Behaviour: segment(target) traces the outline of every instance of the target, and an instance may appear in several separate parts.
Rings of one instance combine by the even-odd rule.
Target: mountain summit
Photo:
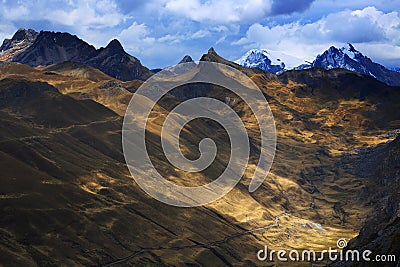
[[[96,50],[94,46],[90,45],[76,36],[68,33],[41,31],[32,44],[23,51],[13,56],[10,61],[13,61],[31,66],[48,65],[68,61],[84,62],[96,54]]]
[[[300,70],[315,67],[321,67],[325,69],[342,68],[362,74],[371,76],[389,85],[400,85],[400,73],[395,71],[390,70],[379,64],[374,62],[369,58],[356,49],[351,43],[339,48],[332,46],[321,54],[316,57],[312,62],[300,59],[282,52],[275,51],[271,51],[264,49],[253,49],[247,52],[244,56],[234,62],[248,68],[259,68],[265,71],[277,74],[287,70]]]
[[[13,36],[11,39],[5,39],[2,44],[0,48],[0,60],[2,61],[6,61],[10,59],[16,55],[22,52],[32,44],[36,39],[39,34],[39,33],[31,29],[26,30],[22,28],[20,28]]]
[[[235,61],[237,63],[245,67],[250,68],[256,67],[269,72],[273,73],[277,73],[281,72],[285,70],[285,63],[280,60],[282,59],[277,58],[273,58],[269,52],[265,49],[253,49],[249,51],[243,56],[243,57]]]
[[[91,45],[74,35],[67,33],[44,31],[38,33],[31,29],[27,30],[21,29],[16,32],[12,38],[4,40],[0,50],[0,60],[22,63],[33,67],[41,65],[49,65],[69,61],[78,62],[92,66],[111,76],[124,81],[139,79],[146,79],[152,74],[149,70],[141,64],[139,60],[125,52],[121,44],[118,40],[114,39],[104,48],[97,49]]]
[[[101,70],[105,73],[120,80],[124,81],[136,79],[146,79],[151,76],[150,71],[140,63],[139,59],[132,56],[125,52],[121,44],[118,40],[114,39],[104,48],[97,49],[97,54],[91,58],[85,61],[84,63],[90,66],[97,68]]]
[[[194,62],[192,58],[190,57],[192,56],[187,55],[186,54],[178,64],[185,63],[190,63]]]
[[[373,77],[389,85],[400,85],[400,74],[385,68],[384,66],[374,62],[368,57],[362,54],[360,51],[356,50],[352,44],[346,44],[348,45],[341,48],[337,48],[332,46],[322,54],[317,56],[313,63],[310,65],[313,67],[321,67],[327,69],[337,68],[341,68],[353,71],[362,74],[368,75]]]

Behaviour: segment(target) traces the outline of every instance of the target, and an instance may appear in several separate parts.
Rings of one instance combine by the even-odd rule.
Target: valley
[[[203,137],[211,136],[219,148],[215,162],[201,173],[188,173],[172,168],[162,153],[160,133],[165,117],[173,107],[189,98],[203,96],[221,100],[229,98],[231,107],[246,124],[250,139],[251,155],[244,176],[236,187],[224,197],[206,206],[187,208],[172,207],[151,198],[133,181],[125,162],[121,141],[123,118],[131,97],[151,73],[147,68],[138,65],[142,75],[122,79],[119,73],[113,73],[100,68],[107,57],[122,56],[129,59],[123,69],[132,70],[134,60],[114,41],[88,61],[61,60],[38,66],[11,61],[0,64],[0,169],[2,173],[0,181],[0,264],[10,266],[261,266],[256,253],[266,245],[272,249],[314,249],[320,251],[329,247],[336,248],[338,239],[345,238],[352,247],[368,247],[377,252],[399,255],[398,228],[399,219],[398,212],[399,143],[398,130],[400,126],[400,88],[390,86],[371,77],[343,69],[326,70],[319,67],[288,71],[277,75],[254,68],[245,68],[220,56],[211,48],[200,60],[226,64],[245,73],[260,89],[270,105],[275,121],[277,137],[277,147],[274,162],[266,180],[256,192],[248,193],[248,186],[256,165],[260,147],[259,129],[250,108],[231,91],[211,85],[194,85],[182,86],[164,97],[152,111],[153,126],[146,129],[146,141],[153,163],[172,181],[178,184],[200,185],[214,179],[224,170],[229,154],[229,140],[221,126],[205,121],[187,125],[181,135],[181,149],[188,158],[199,157],[198,144]],[[32,46],[19,54],[23,62],[38,51]],[[290,262],[286,266],[310,266],[309,262]],[[384,248],[374,243],[376,239],[391,242]],[[325,266],[331,262],[316,262],[314,266]]]

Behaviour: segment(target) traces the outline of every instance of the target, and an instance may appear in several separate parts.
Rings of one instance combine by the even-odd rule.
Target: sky
[[[248,50],[258,48],[283,52],[290,56],[311,61],[319,54],[333,45],[339,47],[351,42],[354,47],[377,62],[389,67],[400,67],[400,0],[394,0],[271,0],[133,0],[80,0],[33,0],[29,1],[7,0],[0,0],[0,40],[11,37],[18,28],[31,28],[37,31],[43,30],[67,32],[74,34],[98,48],[106,46],[109,41],[116,38],[120,40],[126,51],[139,59],[148,68],[161,68],[177,64],[185,54],[191,55],[194,60],[198,60],[210,47],[214,47],[218,54],[229,60],[237,60]]]

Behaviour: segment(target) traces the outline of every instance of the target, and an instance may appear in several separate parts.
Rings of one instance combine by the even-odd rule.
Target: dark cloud
[[[273,15],[288,14],[290,14],[296,12],[302,12],[309,8],[313,1],[315,0],[273,0],[272,7],[271,11]]]

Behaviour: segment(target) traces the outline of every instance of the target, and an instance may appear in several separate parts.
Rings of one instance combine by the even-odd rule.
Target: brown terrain
[[[199,185],[218,177],[226,164],[229,153],[229,140],[220,125],[207,121],[187,125],[182,134],[182,149],[189,159],[198,157],[197,144],[203,138],[212,136],[219,148],[219,155],[210,167],[200,173],[187,174],[173,169],[166,160],[160,144],[160,126],[171,108],[194,95],[224,99],[230,96],[231,106],[248,126],[252,156],[243,179],[229,194],[217,201],[202,207],[184,208],[169,206],[153,199],[140,189],[129,174],[122,151],[121,134],[123,117],[131,96],[143,81],[139,80],[122,81],[85,64],[70,61],[35,67],[13,62],[2,63],[0,67],[0,171],[0,265],[11,266],[280,266],[285,264],[257,261],[256,253],[266,245],[271,249],[312,249],[320,251],[329,247],[335,248],[338,238],[352,239],[349,247],[370,249],[377,253],[400,255],[399,228],[400,213],[399,200],[399,138],[395,139],[400,127],[400,88],[388,86],[369,77],[341,69],[327,71],[319,68],[287,72],[278,76],[255,69],[245,69],[220,57],[211,49],[201,60],[227,64],[244,72],[259,86],[269,103],[275,119],[277,131],[277,149],[272,169],[262,186],[252,194],[247,190],[259,151],[259,130],[250,109],[233,93],[214,86],[198,85],[181,87],[162,99],[153,112],[153,128],[148,129],[147,145],[155,166],[175,183]],[[311,262],[298,262],[287,266],[311,266]],[[325,266],[328,260],[312,266]],[[335,263],[339,266],[352,263]],[[393,267],[398,263],[386,263]]]

